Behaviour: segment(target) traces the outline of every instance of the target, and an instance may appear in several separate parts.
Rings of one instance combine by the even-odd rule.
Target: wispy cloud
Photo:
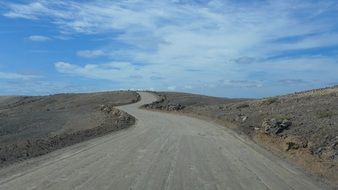
[[[171,91],[177,90],[175,89],[178,87],[175,86],[168,86],[167,89]]]
[[[309,81],[306,81],[302,79],[283,79],[279,81],[281,83],[285,85],[299,85],[303,84],[303,85],[307,83],[309,83]]]
[[[29,36],[28,38],[30,41],[37,42],[42,42],[49,41],[52,39],[50,37],[39,35],[31,35],[33,36]]]
[[[239,87],[261,87],[263,86],[261,81],[245,80],[229,80],[231,81],[227,81],[223,84],[227,85],[231,85]]]
[[[43,0],[39,0],[26,4],[22,4],[7,2],[6,4],[11,11],[8,12],[4,14],[4,16],[12,18],[19,18],[32,19],[36,20],[47,15],[66,18],[72,15],[70,15],[65,12],[57,10],[54,8],[61,9],[62,9],[62,7],[67,5],[67,3],[62,1],[48,2],[50,1]]]
[[[40,76],[34,75],[30,75],[17,73],[9,72],[0,72],[0,79],[13,80],[26,80],[40,78]]]
[[[59,62],[55,63],[55,68],[60,72],[66,74],[75,75],[90,78],[99,79],[103,79],[115,81],[122,81],[127,79],[134,73],[135,69],[130,63],[126,62],[113,62],[105,64],[87,64],[83,66],[81,66],[65,62]]]
[[[77,56],[87,58],[93,58],[103,56],[106,54],[103,50],[79,50],[81,51],[77,51]]]
[[[112,38],[103,47],[104,51],[99,48],[92,50],[79,50],[76,54],[81,57],[90,58],[105,56],[112,60],[112,64],[97,63],[84,65],[61,62],[54,64],[57,71],[65,74],[85,77],[120,81],[127,86],[133,86],[129,76],[139,76],[140,85],[169,87],[174,85],[178,89],[186,87],[202,88],[207,87],[219,88],[230,85],[246,88],[256,87],[258,92],[262,87],[275,85],[278,81],[283,81],[287,85],[291,84],[286,80],[297,79],[312,81],[323,72],[330,74],[320,77],[322,83],[333,81],[338,79],[332,72],[337,66],[336,57],[322,55],[322,48],[337,48],[338,40],[338,24],[336,20],[338,16],[338,6],[335,0],[321,1],[296,1],[286,0],[245,2],[213,0],[209,1],[155,1],[138,0],[134,1],[92,1],[84,3],[75,1],[53,1],[41,0],[27,3],[8,3],[8,11],[3,15],[10,18],[21,18],[35,20],[46,20],[55,25],[63,36],[80,34],[89,35],[107,35]],[[312,49],[319,49],[311,52],[310,58],[305,58],[300,54]],[[157,77],[162,78],[156,81],[152,79]],[[143,67],[134,67],[141,64]]]
[[[193,3],[189,4],[175,3],[169,1],[165,2],[131,1],[117,1],[113,2],[105,1],[93,1],[89,3],[78,3],[74,1],[64,1],[52,2],[43,0],[27,4],[9,4],[10,11],[4,16],[12,17],[34,19],[50,18],[64,32],[86,33],[87,34],[114,31],[123,31],[123,33],[115,38],[143,49],[156,49],[155,57],[146,52],[142,52],[149,62],[153,59],[164,57],[174,59],[183,55],[187,58],[187,51],[199,54],[198,58],[202,61],[212,56],[216,59],[232,57],[237,57],[241,54],[256,54],[255,47],[271,47],[264,53],[273,53],[279,50],[294,48],[308,48],[325,46],[335,44],[331,39],[337,40],[336,33],[325,34],[335,27],[336,23],[321,15],[329,12],[333,14],[337,7],[333,2],[316,3],[309,1],[299,4],[291,3],[291,1],[275,1],[245,5],[230,1],[213,1],[203,4]],[[291,36],[305,36],[302,40],[295,42],[271,43],[273,39],[285,38]],[[314,33],[319,35],[308,35]],[[278,48],[282,43],[283,47]],[[206,52],[204,48],[209,48]],[[309,15],[301,15],[305,13]]]

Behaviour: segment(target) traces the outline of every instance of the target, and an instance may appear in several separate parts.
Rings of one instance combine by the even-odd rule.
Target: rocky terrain
[[[136,92],[126,91],[121,91],[117,92],[109,92],[82,94],[60,94],[48,96],[40,96],[0,97],[0,166],[33,157],[45,154],[57,149],[117,130],[125,128],[135,123],[135,118],[126,113],[115,108],[115,106],[137,102],[140,98]]]
[[[273,152],[294,162],[313,174],[318,175],[333,181],[338,181],[338,86],[329,88],[319,89],[282,96],[250,100],[216,98],[184,93],[162,92],[154,92],[159,96],[159,100],[155,103],[144,106],[144,108],[183,113],[205,119],[210,119],[222,124],[227,124],[227,126],[232,126],[235,131],[250,138]]]
[[[215,97],[201,95],[185,93],[171,92],[151,92],[154,93],[158,97],[158,101],[142,106],[146,108],[169,111],[181,111],[186,110],[189,108],[202,106],[202,107],[207,105],[209,106],[213,106],[225,103],[230,103],[242,101],[245,99],[231,99]]]

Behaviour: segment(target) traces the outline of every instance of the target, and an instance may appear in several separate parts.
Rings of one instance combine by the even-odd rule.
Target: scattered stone
[[[113,110],[112,109],[110,106],[105,105],[101,105],[100,109],[102,112],[109,113]]]
[[[121,116],[122,114],[123,113],[119,110],[115,108],[112,108],[114,109],[110,112],[115,116]]]
[[[288,120],[284,119],[283,121],[278,121],[274,118],[273,118],[269,120],[268,119],[264,119],[262,125],[263,130],[264,128],[264,133],[268,134],[272,134],[276,135],[284,131],[284,130],[289,128],[292,124],[293,123]]]
[[[338,150],[338,141],[336,141],[332,143],[331,148],[331,149],[336,150]]]
[[[171,104],[167,106],[166,110],[169,111],[178,111],[184,109],[184,108],[185,107],[180,104]]]
[[[248,116],[243,116],[242,118],[242,122],[245,122],[248,118]]]
[[[122,112],[121,111],[117,109],[112,106],[105,105],[101,105],[100,110],[105,113],[107,114],[111,114],[118,117],[122,115]]]
[[[321,155],[324,149],[323,147],[320,147],[312,153],[316,154],[314,155]]]

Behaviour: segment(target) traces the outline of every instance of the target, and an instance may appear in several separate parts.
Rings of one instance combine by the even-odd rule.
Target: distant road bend
[[[137,103],[118,107],[136,117],[138,121],[136,126],[79,144],[61,149],[49,154],[15,165],[0,170],[0,190],[9,190],[38,189],[44,190],[51,189],[60,189],[65,190],[69,189],[94,190],[108,189],[125,190],[135,189],[150,190],[160,190],[164,189],[173,190],[189,189],[194,190],[203,189],[232,189],[236,190],[245,189],[261,190],[266,189],[280,190],[295,189],[317,190],[321,188],[302,172],[253,144],[233,135],[228,129],[215,124],[189,117],[137,109],[141,105],[155,101],[156,97],[149,93],[141,92],[142,100]]]

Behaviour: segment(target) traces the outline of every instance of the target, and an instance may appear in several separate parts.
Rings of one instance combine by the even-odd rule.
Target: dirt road
[[[174,189],[233,189],[237,190],[244,189],[272,189],[276,190],[295,189],[322,189],[309,178],[297,169],[282,161],[251,143],[246,142],[223,127],[204,121],[182,116],[137,109],[140,105],[154,101],[155,97],[147,93],[140,93],[142,97],[141,102],[120,107],[137,118],[137,125],[131,128],[83,143],[56,151],[50,154],[37,158],[0,170],[0,189],[12,190],[23,189],[105,189],[143,189],[147,190]]]

